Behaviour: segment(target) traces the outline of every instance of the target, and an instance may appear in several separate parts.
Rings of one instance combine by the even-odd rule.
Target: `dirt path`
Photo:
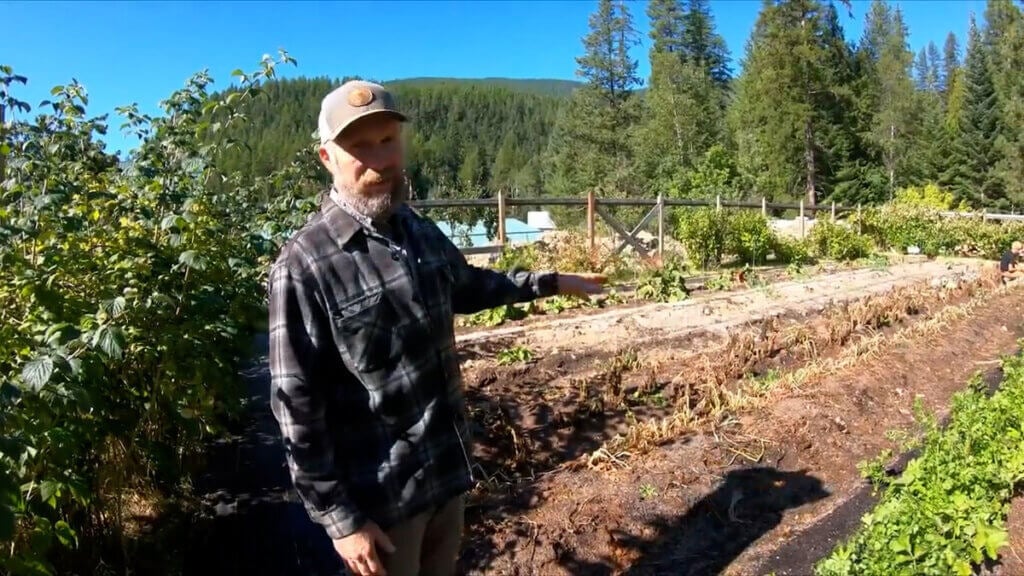
[[[874,343],[850,366],[777,393],[755,410],[718,421],[712,428],[685,435],[644,458],[630,460],[628,468],[610,471],[557,471],[513,488],[516,497],[506,498],[498,509],[482,509],[463,564],[469,574],[769,574],[808,574],[812,562],[858,521],[867,505],[852,499],[863,486],[856,464],[893,445],[884,433],[913,429],[912,404],[918,396],[929,410],[942,410],[973,373],[990,368],[999,355],[1013,351],[1024,319],[1020,286],[971,301],[967,295],[951,303],[965,308],[946,308],[938,302],[918,323],[908,322],[905,328],[863,336]]]
[[[267,363],[267,336],[263,335],[256,340],[254,366],[243,373],[249,392],[252,407],[251,420],[244,430],[214,447],[209,457],[209,467],[205,475],[198,479],[197,488],[204,496],[206,515],[191,526],[185,553],[183,574],[190,576],[341,576],[345,573],[324,531],[310,521],[292,488],[286,467],[278,428],[269,407],[269,371]]]

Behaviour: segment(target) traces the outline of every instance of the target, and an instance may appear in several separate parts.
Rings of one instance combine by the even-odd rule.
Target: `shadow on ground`
[[[248,386],[251,409],[248,425],[234,437],[215,445],[209,455],[207,471],[197,480],[197,488],[205,496],[205,514],[190,528],[188,548],[182,561],[185,576],[333,576],[345,574],[325,532],[310,520],[293,490],[286,466],[278,428],[269,407],[269,371],[266,361],[267,341],[264,335],[257,340],[255,366],[243,374]]]
[[[715,490],[702,498],[681,516],[674,520],[665,519],[652,525],[657,535],[653,541],[641,539],[628,534],[615,534],[620,547],[640,551],[641,557],[624,573],[629,576],[669,575],[678,576],[718,575],[745,550],[764,535],[778,526],[787,511],[829,497],[821,481],[803,471],[787,472],[768,467],[756,467],[730,471]],[[572,574],[594,576],[610,574],[614,571],[608,564],[581,560],[567,550],[560,559],[560,564]]]

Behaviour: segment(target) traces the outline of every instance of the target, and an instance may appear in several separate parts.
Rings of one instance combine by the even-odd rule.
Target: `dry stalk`
[[[584,458],[590,467],[597,467],[606,460],[625,467],[621,459],[609,456],[640,455],[672,439],[698,428],[714,426],[733,412],[755,408],[770,400],[778,390],[799,391],[806,385],[850,367],[868,357],[883,353],[881,345],[887,341],[906,341],[932,334],[954,321],[965,317],[991,297],[1005,292],[1009,286],[990,290],[979,280],[956,289],[973,298],[962,305],[944,308],[930,318],[903,329],[888,337],[877,328],[895,324],[924,309],[928,299],[937,293],[948,294],[946,289],[931,289],[921,284],[894,290],[882,296],[868,296],[850,305],[846,303],[828,311],[827,328],[822,335],[823,345],[846,344],[833,358],[819,358],[817,340],[803,325],[786,330],[781,338],[757,339],[731,336],[724,346],[694,357],[703,357],[703,382],[697,385],[699,399],[695,407],[691,400],[692,387],[682,372],[672,381],[683,385],[682,398],[673,412],[665,416],[634,423],[625,432],[610,439],[599,449]],[[753,358],[766,356],[759,343],[785,347],[798,343],[812,359],[802,367],[781,376],[772,389],[750,394],[749,387],[732,392],[725,388],[725,381],[743,376],[736,373],[737,368],[745,369]],[[848,340],[859,330],[867,330],[871,333],[852,343]]]

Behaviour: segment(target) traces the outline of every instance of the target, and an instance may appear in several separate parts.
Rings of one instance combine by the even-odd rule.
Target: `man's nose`
[[[380,147],[373,151],[375,152],[366,158],[366,165],[378,172],[383,172],[392,169],[396,162],[396,154],[391,150],[386,147]]]

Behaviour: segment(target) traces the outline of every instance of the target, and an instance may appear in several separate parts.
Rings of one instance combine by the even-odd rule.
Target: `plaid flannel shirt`
[[[455,349],[454,316],[555,294],[558,274],[515,271],[508,274],[470,266],[452,242],[431,222],[404,205],[391,220],[392,234],[384,235],[342,204],[325,196],[321,209],[285,246],[268,274],[270,347],[271,409],[278,422],[293,483],[311,518],[324,526],[333,540],[354,532],[368,519],[385,529],[470,489],[473,483],[470,441],[463,400],[461,373]]]

